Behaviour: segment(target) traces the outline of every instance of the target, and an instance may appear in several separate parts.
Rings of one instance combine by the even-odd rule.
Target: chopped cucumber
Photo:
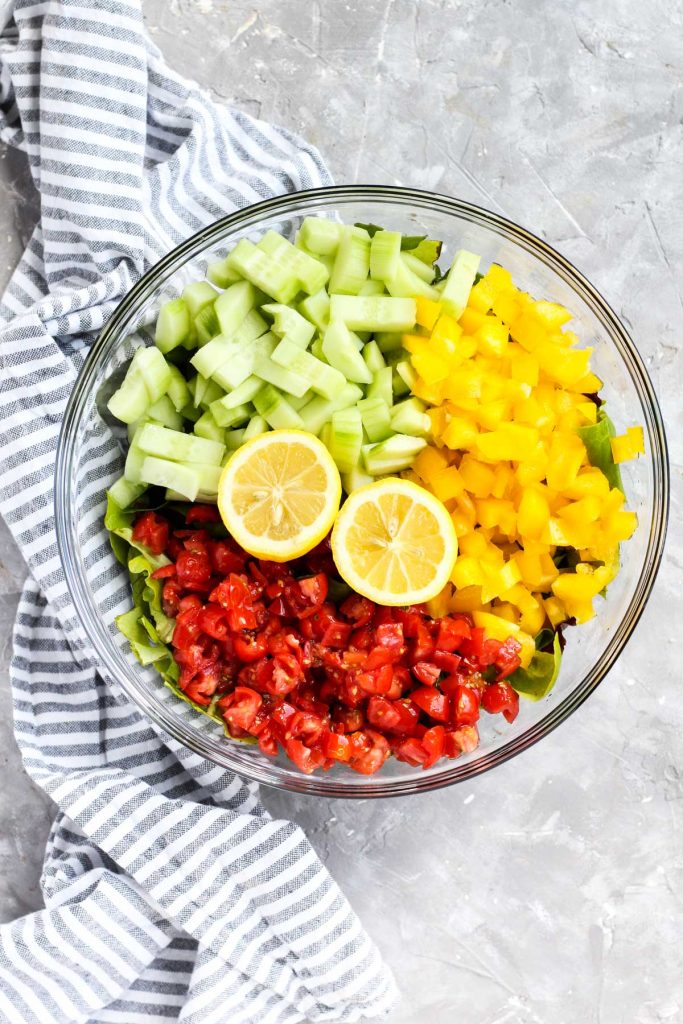
[[[396,370],[395,364],[392,368],[392,388],[394,399],[400,399],[410,394],[410,388],[405,381]]]
[[[393,403],[392,376],[392,371],[391,367],[387,366],[377,371],[373,374],[372,381],[368,386],[366,393],[366,398],[379,398],[390,408]]]
[[[334,263],[334,255],[325,255],[316,253],[308,249],[300,237],[296,237],[294,244],[295,248],[300,251],[319,262],[326,268],[328,275],[328,280],[332,271]]]
[[[230,412],[235,408],[246,403],[252,402],[255,396],[263,386],[263,382],[257,377],[252,375],[245,380],[228,394],[217,400],[211,405],[211,411],[219,424],[224,425],[222,422],[222,416],[224,412]]]
[[[275,303],[261,306],[262,311],[273,317],[272,332],[281,337],[288,337],[290,341],[302,348],[307,348],[315,333],[315,326],[297,311],[291,307]]]
[[[258,414],[264,418],[273,429],[292,428],[304,429],[304,422],[299,414],[273,386],[268,384],[259,392],[254,401],[254,405]]]
[[[267,422],[264,417],[257,414],[252,417],[243,432],[243,441],[247,441],[255,437],[259,436],[268,431],[269,427]]]
[[[220,465],[225,449],[222,443],[207,439],[186,434],[150,423],[146,423],[135,436],[135,445],[147,455],[178,462],[199,463],[210,465]]]
[[[373,373],[387,365],[385,360],[379,347],[375,341],[370,341],[363,348],[362,356],[369,371]]]
[[[395,367],[396,374],[403,380],[407,388],[407,391],[412,391],[417,382],[417,375],[409,361],[403,360],[397,363]]]
[[[169,365],[157,347],[137,348],[120,388],[113,394],[108,403],[108,409],[113,416],[125,423],[131,423],[141,418],[146,412],[147,408],[167,392],[172,376]]]
[[[143,420],[145,422],[151,421],[161,425],[170,427],[172,429],[182,430],[183,426],[183,418],[175,409],[168,395],[164,395],[149,407],[141,420],[133,424],[128,424],[128,428],[129,438],[133,436],[138,425],[142,425]]]
[[[239,275],[235,270],[230,262],[230,254],[223,259],[208,265],[206,275],[209,281],[218,287],[225,288],[239,280]]]
[[[171,489],[183,496],[187,500],[194,501],[199,491],[199,475],[193,467],[153,456],[146,456],[143,461],[140,473],[141,480],[145,483]]]
[[[434,268],[413,255],[409,252],[401,252],[400,259],[408,269],[423,281],[428,284],[432,283],[436,275]]]
[[[298,308],[299,312],[319,330],[324,331],[330,320],[330,297],[324,288],[303,300],[299,303]]]
[[[395,405],[391,413],[391,427],[394,432],[419,437],[426,437],[430,434],[431,422],[425,411],[425,405],[417,398],[413,397]]]
[[[299,376],[306,381],[307,387],[324,397],[329,399],[333,398],[346,383],[346,375],[332,366],[322,362],[311,353],[300,348],[284,338],[280,342],[273,353],[273,360],[290,372]],[[323,342],[323,351],[327,354]]]
[[[280,303],[289,304],[300,290],[300,283],[297,275],[291,267],[286,266],[279,260],[260,249],[247,239],[242,237],[229,256],[230,266],[248,281]]]
[[[410,297],[421,296],[436,301],[440,300],[440,293],[410,269],[403,261],[399,261],[398,267],[394,277],[386,281],[386,289],[392,297]]]
[[[349,381],[362,384],[369,384],[372,379],[372,374],[360,353],[346,325],[339,320],[330,324],[324,334],[322,348],[328,363],[333,367]]]
[[[223,465],[231,453],[240,447],[246,438],[245,436],[248,428],[226,429],[224,435],[224,441],[226,448],[226,455],[223,460]],[[252,417],[253,420],[258,417]]]
[[[183,298],[177,298],[162,305],[158,314],[155,332],[155,343],[160,352],[165,354],[183,344],[190,334],[191,322],[191,316],[187,305]]]
[[[179,413],[191,400],[190,392],[186,381],[182,373],[176,366],[169,364],[170,380],[167,389],[167,394],[175,409]]]
[[[213,338],[220,334],[220,325],[216,313],[214,303],[204,306],[197,315],[194,322],[198,346],[201,347],[205,345]]]
[[[465,309],[480,263],[480,256],[464,250],[459,250],[456,254],[445,281],[441,295],[441,300],[446,311],[456,319],[461,317]]]
[[[215,288],[206,281],[192,282],[185,287],[181,296],[187,307],[191,318],[194,321],[200,312],[209,305],[214,303],[218,294]]]
[[[345,228],[339,241],[332,273],[329,283],[329,294],[337,294],[356,295],[369,276],[370,264],[370,240],[368,234],[356,233],[351,229]]]
[[[295,274],[301,289],[309,295],[315,293],[325,286],[329,278],[329,273],[325,264],[312,255],[297,248],[275,231],[269,229],[259,243],[258,248],[279,260]]]
[[[311,354],[320,361],[326,364],[327,362],[323,349],[323,340],[322,336],[317,336],[310,346]]]
[[[416,321],[416,304],[414,298],[400,298],[381,296],[357,296],[335,295],[330,298],[330,321],[342,320],[350,330],[362,331],[405,332],[411,331]]]
[[[243,424],[249,419],[253,412],[253,407],[251,403],[244,403],[227,409],[221,406],[220,402],[212,403],[211,409],[215,421],[222,427],[228,429]]]
[[[253,366],[253,372],[256,377],[286,393],[298,397],[304,396],[310,390],[310,382],[308,378],[301,375],[295,371],[284,367],[279,361],[275,362],[275,355],[280,349],[283,344],[292,346],[294,352],[314,358],[297,346],[282,339],[274,350],[272,357],[264,353],[256,356]]]
[[[292,407],[297,411],[298,411],[310,402],[312,396],[309,389],[306,394],[300,397],[289,395],[287,396],[287,400]]]
[[[124,476],[127,481],[133,484],[142,484],[141,472],[143,463],[146,457],[144,453],[140,451],[135,442],[135,436],[130,444],[126,458],[124,470]]]
[[[346,473],[351,471],[358,465],[363,438],[363,428],[360,411],[357,407],[350,407],[333,413],[331,424],[331,428],[327,442],[327,446],[340,472]]]
[[[185,420],[188,420],[193,423],[197,421],[201,416],[202,414],[201,410],[196,408],[192,400],[180,410],[181,414]]]
[[[275,348],[277,340],[273,334],[268,332],[247,345],[235,345],[235,355],[213,372],[213,378],[227,391],[234,389],[244,382],[249,376],[253,375],[255,362],[258,356],[270,356]]]
[[[322,397],[316,397],[310,400],[300,411],[300,416],[306,430],[317,435],[325,424],[330,421],[334,412],[356,404],[362,397],[362,390],[356,385],[347,383],[340,390],[333,399],[326,399]]]
[[[205,378],[200,374],[196,378],[194,403],[196,408],[200,408],[204,410],[208,409],[212,403],[223,396],[223,390],[215,381]]]
[[[136,501],[143,494],[146,489],[146,485],[142,483],[132,483],[123,476],[112,484],[107,493],[119,507],[123,509],[128,507]]]
[[[381,230],[376,232],[372,238],[370,256],[370,276],[374,281],[384,282],[393,278],[397,271],[401,253],[401,233],[394,231]]]
[[[334,221],[312,217],[305,217],[300,232],[300,236],[304,244],[310,251],[323,255],[330,255],[336,251],[343,229],[342,225]]]
[[[208,378],[236,353],[236,345],[223,335],[221,334],[211,340],[195,353],[191,359],[191,364],[204,378]]]
[[[396,332],[375,332],[374,339],[382,353],[386,353],[403,350],[403,334]]]
[[[342,475],[342,485],[345,492],[349,494],[361,487],[365,486],[376,481],[377,478],[366,473],[360,468],[356,466],[349,472]]]
[[[247,314],[257,303],[259,297],[255,288],[249,281],[238,281],[217,297],[214,308],[220,327],[221,334],[228,337],[234,334],[246,318]]]
[[[383,282],[370,279],[368,279],[359,290],[358,295],[361,296],[377,296],[385,294],[385,288]]]
[[[363,446],[363,459],[365,467],[368,473],[373,476],[396,473],[409,468],[417,455],[427,444],[426,440],[402,434],[396,434],[391,437],[376,444]]]
[[[217,422],[212,414],[211,410],[206,410],[194,425],[194,432],[197,436],[224,444],[224,439],[225,431]]]
[[[380,397],[362,399],[357,405],[360,412],[364,429],[370,442],[379,442],[389,437],[393,433],[391,421],[391,410]]]

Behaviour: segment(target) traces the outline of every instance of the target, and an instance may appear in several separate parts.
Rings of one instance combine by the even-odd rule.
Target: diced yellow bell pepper
[[[464,455],[460,464],[459,472],[465,487],[474,497],[483,498],[490,494],[495,481],[495,471],[490,467],[478,461],[471,455]]]
[[[543,599],[543,605],[548,619],[553,627],[555,627],[567,619],[567,612],[563,604],[557,597],[552,596]]]
[[[450,577],[451,581],[457,589],[473,586],[481,586],[484,581],[484,573],[481,565],[477,558],[462,554],[458,555]]]
[[[516,293],[512,291],[503,292],[499,291],[495,296],[492,307],[494,313],[507,325],[511,325],[518,320],[522,311],[522,306]]]
[[[432,330],[431,337],[431,344],[436,345],[444,341],[456,342],[461,336],[463,332],[462,326],[451,316],[445,313],[441,313]]]
[[[534,313],[538,319],[542,321],[548,329],[558,329],[573,318],[573,314],[564,307],[559,304],[550,302],[545,300],[539,300],[534,303],[533,307]]]
[[[513,495],[513,489],[515,482],[514,472],[512,467],[503,462],[494,467],[494,483],[491,490],[491,494],[495,497],[512,499]]]
[[[491,610],[493,614],[511,623],[518,624],[519,620],[519,611],[515,607],[515,606],[507,602],[502,602],[498,600],[492,602]]]
[[[571,348],[563,349],[553,345],[547,345],[538,347],[536,352],[540,368],[549,379],[556,382],[563,387],[578,387],[579,381],[586,375],[592,350],[588,348],[579,350]]]
[[[481,586],[471,586],[459,590],[455,590],[449,602],[448,609],[450,612],[461,613],[468,613],[482,609],[483,604]]]
[[[510,411],[510,403],[505,399],[499,399],[480,405],[477,411],[477,418],[480,425],[484,430],[492,431],[509,419]]]
[[[507,326],[495,317],[486,316],[485,321],[476,331],[474,336],[479,350],[485,354],[498,357],[503,357],[507,349],[509,333]]]
[[[510,371],[513,379],[533,386],[538,385],[539,375],[539,368],[538,361],[529,353],[524,350],[520,345],[515,344],[508,347],[508,353],[510,360]]]
[[[494,431],[480,434],[476,440],[476,447],[481,456],[487,461],[493,462],[504,461],[522,461],[531,460],[539,454],[539,435],[538,430],[530,426],[514,423],[505,423]]]
[[[472,287],[468,300],[468,306],[482,313],[487,313],[491,308],[494,296],[494,292],[491,288],[490,284],[486,279],[482,278]]]
[[[465,449],[471,447],[475,442],[478,432],[476,425],[474,423],[462,416],[452,416],[448,424],[442,434],[442,438],[445,444],[452,450]]]
[[[618,436],[611,439],[611,447],[613,458],[615,463],[621,463],[635,458],[639,455],[645,453],[643,428],[639,426],[637,427],[629,427],[624,435]]]
[[[592,372],[588,372],[580,380],[576,382],[575,390],[585,395],[598,394],[603,386],[603,381]]]
[[[631,537],[637,526],[637,517],[635,512],[629,511],[618,511],[611,514],[607,519],[605,523],[605,532],[608,539],[611,543],[628,540]]]
[[[447,379],[450,373],[450,369],[448,361],[433,352],[423,351],[412,353],[411,362],[413,367],[427,385],[437,384]]]
[[[528,352],[535,352],[543,347],[547,349],[548,343],[547,327],[530,311],[521,314],[518,318],[510,323],[510,333],[513,339]],[[497,311],[495,304],[493,309]]]
[[[468,334],[474,335],[480,326],[484,325],[488,318],[486,313],[477,310],[468,306],[463,312],[458,322],[462,331]]]
[[[427,602],[427,610],[429,615],[433,618],[437,619],[446,615],[450,609],[450,603],[453,592],[452,584],[446,584],[442,591],[434,598]]]
[[[454,466],[449,467],[433,475],[430,480],[430,487],[434,494],[440,501],[445,503],[462,495],[465,486],[458,468]]]
[[[525,537],[540,538],[547,527],[550,517],[549,505],[547,499],[540,489],[528,487],[523,493],[519,504],[517,525],[520,536]]]
[[[557,491],[563,491],[574,482],[583,463],[587,462],[587,456],[585,448],[579,437],[569,432],[557,432],[552,436],[549,453],[547,472],[547,479],[549,487]]]
[[[440,303],[421,296],[416,297],[416,322],[421,326],[426,328],[431,331],[440,315],[442,308]]]
[[[566,497],[573,500],[594,496],[598,498],[603,498],[610,492],[609,484],[603,473],[597,467],[586,466],[580,470],[574,480],[563,488],[563,492]]]
[[[494,295],[501,291],[517,290],[514,284],[510,271],[498,264],[492,263],[483,279],[492,291]]]
[[[568,520],[569,523],[579,525],[586,523],[593,523],[599,518],[601,511],[601,502],[594,496],[589,496],[579,500],[571,502],[560,508],[558,513],[561,518]]]

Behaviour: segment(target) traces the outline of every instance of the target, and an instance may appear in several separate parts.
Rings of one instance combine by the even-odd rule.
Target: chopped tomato
[[[428,686],[412,691],[409,698],[423,711],[431,718],[439,722],[447,722],[450,717],[450,701],[448,696],[432,686]]]
[[[387,739],[380,733],[374,730],[367,729],[362,732],[353,734],[351,740],[352,751],[349,760],[350,767],[359,773],[367,775],[374,774],[383,765],[390,753],[390,748]]]
[[[196,504],[189,507],[186,513],[185,518],[187,525],[211,523],[217,523],[221,521],[219,512],[216,505]]]
[[[153,511],[147,511],[138,516],[133,527],[132,536],[135,542],[148,548],[155,555],[160,555],[166,551],[169,541],[169,533],[170,529],[168,521]]]
[[[415,678],[421,683],[428,686],[434,686],[439,681],[441,674],[441,669],[436,665],[430,662],[420,661],[412,666],[412,672]]]
[[[230,727],[237,727],[246,731],[250,729],[263,702],[261,695],[247,687],[237,686],[233,691],[218,701],[218,706],[221,710],[224,718]]]
[[[501,681],[488,685],[484,691],[481,702],[482,707],[491,714],[502,713],[505,719],[510,723],[514,721],[519,711],[519,697],[507,681]]]
[[[472,688],[465,685],[457,684],[452,695],[453,718],[455,726],[472,726],[479,718],[479,700],[476,691]]]
[[[368,721],[377,729],[391,733],[407,735],[413,732],[419,720],[419,711],[411,701],[393,701],[381,696],[373,696],[368,700],[367,715]]]

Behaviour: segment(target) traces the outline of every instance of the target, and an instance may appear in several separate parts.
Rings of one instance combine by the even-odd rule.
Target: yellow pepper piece
[[[488,318],[486,313],[479,311],[468,306],[463,312],[458,322],[461,330],[469,334],[475,334],[480,327],[485,324]]]
[[[520,536],[539,538],[547,527],[550,516],[548,503],[546,498],[539,488],[529,488],[523,492],[519,505],[517,526]]]
[[[450,612],[463,613],[469,613],[477,610],[481,610],[484,603],[482,599],[482,592],[480,586],[470,586],[462,589],[455,590],[448,604],[448,609]]]
[[[497,430],[479,435],[476,440],[477,449],[483,458],[490,462],[507,461],[524,461],[533,459],[538,453],[539,434],[537,429],[525,425],[514,423],[502,424]]]
[[[611,445],[612,455],[615,463],[619,463],[633,459],[645,452],[643,428],[639,426],[637,427],[629,427],[625,434],[611,439]]]
[[[495,472],[493,468],[478,461],[470,455],[464,455],[459,467],[459,473],[465,487],[474,497],[483,498],[490,494],[495,481]]]
[[[482,278],[472,287],[468,300],[468,306],[482,313],[487,313],[491,308],[494,297],[494,293],[489,283],[486,279]]]
[[[475,337],[479,350],[487,355],[503,357],[507,349],[509,333],[507,327],[495,317],[486,316],[484,321],[476,331]]]
[[[544,323],[548,329],[557,329],[562,326],[573,318],[573,314],[564,307],[559,304],[550,302],[545,300],[539,300],[533,303],[533,308],[535,316]]]
[[[419,295],[416,299],[416,322],[421,326],[426,328],[431,331],[441,312],[441,304]]]

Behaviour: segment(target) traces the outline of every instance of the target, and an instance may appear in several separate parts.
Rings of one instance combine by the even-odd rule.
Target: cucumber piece
[[[403,334],[396,332],[375,332],[374,339],[381,352],[385,354],[390,352],[403,351]]]
[[[224,441],[226,448],[226,455],[223,460],[223,466],[231,453],[239,448],[244,443],[246,432],[248,428],[238,428],[236,429],[229,429],[224,431]],[[257,418],[252,416],[252,419]]]
[[[249,376],[253,375],[255,361],[258,355],[271,355],[276,345],[276,337],[269,332],[247,344],[235,344],[233,356],[213,372],[213,378],[227,391],[233,390],[244,382]]]
[[[399,257],[407,269],[413,273],[423,281],[428,284],[432,283],[436,275],[434,268],[413,255],[409,252],[402,252]]]
[[[440,298],[446,311],[457,320],[461,317],[467,304],[470,292],[473,286],[480,262],[480,256],[466,250],[460,250],[456,253],[451,267],[446,278]]]
[[[342,487],[348,496],[354,491],[361,487],[369,484],[375,482],[376,478],[364,472],[363,469],[356,466],[349,472],[342,475]]]
[[[300,236],[306,248],[315,253],[323,255],[330,255],[336,251],[344,226],[334,221],[312,217],[305,217],[300,230]]]
[[[107,408],[114,417],[125,423],[132,423],[144,416],[148,407],[164,395],[168,389],[172,376],[170,367],[157,347],[137,348],[121,385],[110,398]]]
[[[288,337],[290,341],[302,348],[307,348],[315,333],[315,326],[297,311],[291,307],[275,303],[262,306],[262,310],[273,317],[272,332],[280,337]]]
[[[425,405],[417,398],[413,397],[394,406],[391,413],[391,427],[394,432],[419,437],[427,437],[431,429],[431,421],[425,410]]]
[[[363,460],[367,472],[374,477],[380,475],[396,473],[409,468],[417,455],[427,444],[426,440],[402,434],[396,434],[391,437],[376,444],[363,446]]]
[[[155,331],[155,344],[161,353],[167,353],[183,344],[190,334],[191,322],[191,316],[187,305],[183,298],[177,298],[162,305],[159,311]]]
[[[194,321],[199,313],[207,306],[214,303],[218,295],[216,289],[206,281],[197,281],[189,284],[184,288],[181,297],[188,309],[191,319]]]
[[[373,373],[387,365],[385,360],[379,347],[375,341],[370,341],[363,347],[362,356],[369,371]]]
[[[300,397],[289,395],[287,396],[287,400],[292,407],[297,411],[304,407],[311,399],[311,392],[309,391],[304,395]]]
[[[379,442],[389,437],[393,432],[391,422],[391,410],[380,397],[362,399],[356,404],[361,416],[363,427],[370,442]]]
[[[310,381],[305,377],[290,369],[286,368],[279,362],[274,361],[275,354],[283,343],[289,345],[284,338],[274,350],[273,357],[263,354],[256,357],[254,361],[253,372],[256,377],[286,393],[298,397],[304,396],[310,390]],[[308,355],[296,345],[291,346],[295,352]]]
[[[392,389],[394,398],[402,398],[410,394],[411,390],[405,381],[396,370],[396,366],[392,366]]]
[[[372,379],[372,375],[352,338],[349,330],[341,321],[331,322],[323,337],[322,350],[329,364],[333,367],[348,380],[356,383],[369,384]]]
[[[174,490],[189,501],[194,501],[199,491],[199,476],[194,468],[161,458],[148,455],[142,463],[140,474],[142,482],[153,485]]]
[[[356,295],[369,276],[370,264],[370,240],[366,233],[356,232],[346,227],[339,241],[335,261],[329,283],[329,294],[337,294]]]
[[[222,443],[173,430],[147,422],[135,436],[135,445],[147,455],[178,462],[199,463],[210,465],[220,465],[225,449]]]
[[[383,282],[370,279],[368,279],[359,290],[358,295],[361,296],[377,296],[385,294],[385,288]]]
[[[435,289],[407,267],[403,261],[399,261],[398,267],[394,276],[385,282],[387,290],[392,297],[410,297],[421,296],[438,302],[441,296]]]
[[[123,476],[115,481],[108,490],[107,493],[120,508],[125,509],[135,502],[142,495],[146,489],[146,485],[142,483],[132,483]]]
[[[272,386],[268,384],[259,392],[254,401],[254,405],[258,414],[264,418],[272,429],[293,428],[304,429],[304,423],[301,416],[292,407],[282,395]]]
[[[202,416],[202,412],[194,406],[193,401],[191,401],[180,410],[183,419],[194,423]]]
[[[235,354],[236,347],[228,338],[221,334],[211,340],[196,352],[190,360],[191,364],[202,377],[208,378]]]
[[[302,349],[290,342],[287,338],[283,338],[273,353],[272,360],[290,372],[299,376],[306,381],[307,388],[326,398],[331,399],[346,383],[346,378],[344,374],[332,366],[322,362],[311,353]],[[323,351],[327,354],[323,342]]]
[[[261,435],[269,430],[269,427],[267,422],[263,416],[257,414],[252,416],[243,432],[243,441],[245,442],[253,438]]]
[[[191,401],[191,397],[188,385],[182,373],[176,366],[169,364],[170,380],[167,389],[167,394],[176,411],[179,412]]]
[[[223,397],[224,391],[215,381],[205,378],[202,375],[198,375],[196,381],[194,402],[196,408],[200,408],[204,411],[209,408],[213,402]]]
[[[328,273],[328,279],[332,271],[334,263],[334,255],[328,255],[318,254],[308,249],[299,234],[295,239],[294,246],[297,250],[302,252],[314,259],[325,267]]]
[[[333,399],[326,399],[322,397],[313,398],[299,410],[300,416],[306,430],[311,433],[319,434],[324,424],[330,421],[334,412],[356,404],[362,397],[362,390],[356,385],[347,383],[336,395]]]
[[[326,364],[328,364],[323,351],[323,340],[322,336],[318,336],[313,342],[310,347],[311,354],[320,361]]]
[[[236,388],[226,395],[214,402],[210,407],[212,413],[219,424],[223,425],[221,418],[224,412],[229,412],[238,406],[252,402],[255,396],[263,386],[263,382],[255,376],[251,375]]]
[[[248,281],[280,303],[290,304],[300,289],[300,282],[295,272],[276,258],[263,251],[244,237],[237,244],[229,256],[230,266]]]
[[[203,413],[194,425],[194,432],[197,436],[224,444],[224,439],[225,431],[220,427],[209,409]]]
[[[221,334],[228,337],[234,334],[242,324],[247,314],[256,304],[259,297],[253,285],[247,281],[239,281],[229,287],[216,298],[214,308],[220,327]]]
[[[342,320],[350,330],[359,331],[410,332],[414,326],[416,321],[416,304],[414,298],[401,298],[382,296],[357,296],[335,295],[330,298],[330,318],[332,322]]]
[[[394,277],[397,271],[401,253],[401,243],[402,237],[400,233],[395,231],[379,230],[372,236],[370,255],[370,275],[373,280],[383,282]]]
[[[390,408],[393,403],[392,378],[392,368],[387,366],[375,372],[372,377],[372,381],[369,385],[366,391],[366,398],[379,398]]]
[[[197,384],[200,375],[196,374],[187,381],[187,385],[193,404],[195,399]]]
[[[215,309],[215,304],[212,303],[205,306],[200,311],[195,318],[194,323],[198,346],[202,347],[207,344],[210,340],[220,334],[220,326]]]
[[[418,379],[416,374],[410,362],[406,360],[403,360],[396,363],[395,370],[398,376],[404,381],[407,386],[409,391],[412,391]]]
[[[420,241],[416,247],[409,250],[410,254],[426,264],[433,265],[440,258],[443,243],[438,240],[425,238]]]
[[[222,472],[222,465],[217,466],[212,464],[198,464],[190,467],[197,473],[199,484],[199,494],[205,494],[216,495],[218,490],[218,486]]]
[[[329,278],[329,272],[326,265],[314,256],[293,245],[285,238],[273,230],[268,230],[256,247],[278,260],[295,274],[301,289],[310,295],[320,290],[327,282]]]
[[[124,469],[124,476],[127,481],[132,484],[141,484],[142,480],[141,475],[142,465],[146,456],[136,445],[134,437],[130,444],[126,458]]]
[[[298,304],[298,311],[320,331],[324,331],[330,321],[330,297],[324,288],[314,294],[309,296]]]
[[[182,416],[176,410],[168,394],[163,396],[150,406],[149,406],[145,415],[146,419],[170,428],[177,430],[182,430],[184,425]]]
[[[363,426],[359,409],[353,406],[333,413],[331,424],[331,428],[327,442],[327,446],[340,472],[346,473],[351,471],[358,465],[363,439]]]
[[[244,403],[227,409],[220,406],[220,403],[212,403],[211,409],[214,419],[219,426],[226,429],[241,425],[249,419],[253,412],[253,405],[250,403]]]
[[[229,338],[230,342],[236,345],[245,345],[261,337],[270,331],[267,322],[256,309],[252,309],[248,312],[240,327]]]
[[[208,264],[206,276],[210,282],[220,288],[226,288],[240,279],[240,275],[235,271],[230,262],[230,254],[221,260]]]

